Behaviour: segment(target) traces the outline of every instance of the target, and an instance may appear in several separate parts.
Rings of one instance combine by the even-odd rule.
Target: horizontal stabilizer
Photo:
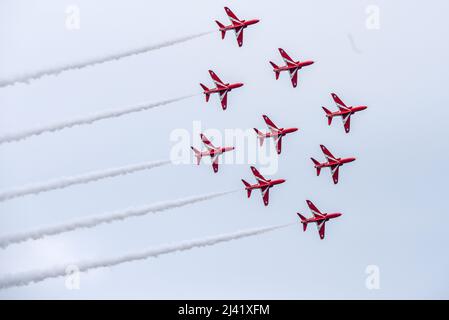
[[[253,190],[247,188],[251,187],[251,185],[249,183],[242,179],[243,184],[244,184],[247,191],[247,195],[249,199],[251,195],[251,191]]]
[[[303,225],[303,231],[306,231],[307,227],[307,220],[304,216],[299,213],[297,213],[297,214],[301,220],[301,222]]]
[[[320,174],[321,167],[319,167],[320,163],[316,160],[313,158],[311,158],[311,159],[315,165],[315,167],[317,171],[317,176],[321,175]]]
[[[264,134],[257,129],[255,127],[254,129],[257,134],[260,145],[261,146],[262,146],[265,138]]]
[[[272,64],[273,70],[275,73],[276,80],[280,79],[279,78],[279,76],[280,72],[278,71],[279,67],[274,63],[270,61],[271,66]]]
[[[191,148],[194,152],[197,159],[197,165],[199,165],[202,157],[202,155],[200,151],[192,146],[191,147]]]
[[[225,27],[222,23],[216,20],[215,23],[216,21],[216,23],[219,27],[221,32],[222,38],[223,39],[225,38],[226,30],[223,30]]]
[[[209,88],[205,86],[206,85],[200,83],[200,85],[204,91],[205,96],[206,98],[206,102],[208,102],[210,97],[210,94],[206,92],[209,91]]]
[[[333,117],[332,116],[332,112],[326,108],[324,107],[322,107],[325,112],[328,119],[328,125],[331,125]]]

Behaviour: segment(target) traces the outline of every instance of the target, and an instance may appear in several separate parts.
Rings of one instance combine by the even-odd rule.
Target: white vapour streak
[[[74,185],[87,183],[121,175],[127,175],[139,171],[146,170],[165,165],[166,165],[172,162],[168,160],[162,161],[141,163],[98,171],[91,172],[75,176],[65,177],[41,183],[31,184],[0,192],[0,202],[32,194],[36,194],[53,190],[65,188]]]
[[[91,59],[83,62],[77,62],[69,64],[38,71],[32,73],[12,76],[12,77],[0,80],[0,88],[13,85],[20,83],[27,83],[45,76],[56,76],[63,72],[92,66],[115,60],[117,60],[131,56],[145,53],[191,40],[211,33],[213,31],[208,31],[168,41],[144,47],[113,54],[98,58]]]
[[[101,224],[109,223],[122,220],[133,217],[145,215],[151,213],[155,213],[208,200],[232,193],[237,191],[226,191],[228,192],[213,193],[200,196],[184,198],[172,201],[168,201],[139,207],[130,208],[120,211],[111,212],[103,214],[79,219],[68,222],[62,224],[44,227],[29,231],[7,236],[0,237],[0,248],[4,248],[12,244],[23,242],[29,240],[35,240],[43,238],[47,236],[55,235],[79,229],[88,228],[92,228]]]
[[[170,244],[133,253],[123,254],[125,255],[106,258],[75,262],[70,264],[78,267],[80,272],[86,272],[93,269],[115,266],[120,264],[139,260],[143,260],[148,258],[180,251],[184,251],[196,248],[211,246],[220,243],[262,234],[292,225],[290,224],[285,225],[281,225],[250,229],[199,239]],[[0,278],[0,289],[4,289],[12,287],[24,286],[51,278],[60,277],[66,275],[66,265],[59,265],[51,268],[25,272],[10,274]]]
[[[0,136],[0,144],[18,141],[45,133],[58,131],[80,125],[88,125],[101,120],[118,117],[128,114],[147,110],[172,103],[194,96],[193,95],[184,96],[153,103],[144,103],[119,109],[108,110],[102,111],[85,116],[75,118],[51,124],[45,126],[27,130],[20,132],[7,134],[3,136]]]

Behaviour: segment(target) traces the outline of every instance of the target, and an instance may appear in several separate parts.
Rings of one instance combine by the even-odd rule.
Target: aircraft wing
[[[227,106],[227,98],[228,90],[224,90],[226,91],[223,91],[219,93],[222,107],[223,110],[226,110]]]
[[[218,88],[224,88],[225,86],[223,82],[212,70],[209,70],[210,75],[213,81],[217,87]]]
[[[291,79],[291,80],[293,87],[296,87],[297,86],[298,76],[298,68],[294,68],[296,69],[290,69],[289,71]]]
[[[331,152],[323,145],[320,145],[321,148],[327,160],[327,161],[331,162],[332,161],[336,161],[335,155],[334,157]]]
[[[201,134],[200,135],[201,139],[203,143],[206,147],[209,150],[213,150],[217,149],[210,141],[205,135]]]
[[[224,8],[226,13],[227,14],[230,21],[233,25],[239,24],[242,21],[227,7]]]
[[[319,218],[323,218],[324,216],[320,211],[310,200],[306,200],[308,206],[311,211],[315,217]]]
[[[317,222],[317,226],[320,238],[320,239],[324,239],[325,235],[325,224],[326,224],[325,220],[320,220],[322,221]]]
[[[243,44],[243,39],[244,31],[243,27],[241,27],[236,29],[235,28],[236,39],[237,37],[237,42],[240,48]]]
[[[332,97],[337,106],[340,110],[341,111],[346,111],[350,110],[340,98],[334,93],[331,93]]]
[[[285,63],[289,66],[291,66],[295,64],[295,63],[291,57],[281,48],[279,48],[279,51]]]
[[[215,173],[218,172],[218,166],[219,156],[217,153],[212,159],[212,166],[213,170]]]
[[[281,154],[282,144],[282,135],[278,135],[280,136],[277,136],[275,140],[277,152],[277,154]]]
[[[346,114],[342,116],[342,118],[346,134],[347,133],[349,133],[350,129],[350,124],[351,114],[349,113],[350,114]]]
[[[333,165],[335,166],[331,166],[331,172],[334,184],[337,184],[338,183],[339,171],[339,165]]]
[[[271,132],[278,132],[279,130],[277,126],[265,115],[263,115],[263,118],[266,124]]]
[[[268,187],[266,187],[261,189],[263,201],[265,206],[267,206],[269,203],[269,192],[270,188]]]
[[[255,167],[251,166],[251,169],[253,174],[256,178],[257,180],[265,183],[268,182],[266,178],[263,177]]]

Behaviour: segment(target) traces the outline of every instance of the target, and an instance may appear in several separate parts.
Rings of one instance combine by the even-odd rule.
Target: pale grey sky
[[[169,135],[175,129],[192,130],[193,121],[201,121],[203,127],[219,129],[263,127],[261,115],[266,113],[281,126],[298,126],[300,131],[286,138],[275,178],[287,178],[287,183],[272,190],[269,208],[264,206],[257,192],[248,200],[244,191],[191,206],[22,244],[0,250],[0,275],[61,264],[83,259],[116,255],[164,243],[235,231],[244,228],[294,222],[298,211],[310,215],[304,200],[311,199],[322,211],[340,211],[344,216],[327,224],[326,239],[322,242],[313,226],[304,234],[300,225],[251,238],[82,274],[80,290],[66,290],[63,277],[24,287],[0,291],[0,298],[349,298],[449,298],[449,267],[447,227],[449,220],[446,202],[448,173],[444,166],[448,157],[448,98],[447,83],[449,46],[447,39],[449,3],[439,0],[421,4],[408,1],[317,1],[305,3],[296,1],[152,1],[136,0],[124,2],[46,0],[41,2],[0,0],[0,78],[106,55],[216,28],[215,19],[228,23],[222,6],[227,5],[242,19],[260,18],[262,22],[245,30],[244,47],[238,48],[233,34],[228,34],[223,42],[217,32],[182,44],[118,61],[0,89],[0,135],[102,110],[200,92],[199,82],[211,83],[206,70],[212,68],[226,81],[242,81],[246,85],[230,94],[228,111],[222,112],[215,96],[207,105],[202,95],[164,107],[0,146],[0,189],[106,168],[168,158],[171,146]],[[0,234],[9,234],[117,209],[242,187],[240,178],[252,179],[247,165],[222,166],[216,175],[209,166],[180,165],[163,167],[148,171],[0,203]],[[328,93],[335,92],[349,104],[367,104],[369,109],[353,117],[351,134],[345,134],[340,120],[328,127],[321,105],[335,109]],[[300,73],[298,88],[293,90],[285,73],[275,82],[268,60],[281,61],[277,48],[282,47],[296,59],[312,59],[317,63]],[[327,170],[317,178],[309,157],[323,158],[318,144],[324,144],[338,156],[356,156],[357,160],[341,169],[339,185],[333,185]],[[81,9],[81,30],[69,32],[65,27],[65,9],[74,3]],[[380,290],[368,290],[365,286],[367,265],[380,267]],[[380,8],[380,30],[366,29],[366,7],[373,4]]]

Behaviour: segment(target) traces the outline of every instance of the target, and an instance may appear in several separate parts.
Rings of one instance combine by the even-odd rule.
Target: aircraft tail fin
[[[304,216],[299,213],[296,214],[298,215],[300,219],[302,224],[303,224],[303,231],[306,231],[307,227],[307,220]]]
[[[274,63],[270,61],[271,66],[272,65],[274,73],[275,71],[276,80],[280,79],[279,78],[279,76],[280,72],[278,71],[279,67]]]
[[[206,102],[208,102],[210,97],[210,94],[209,93],[205,93],[210,89],[208,87],[201,83],[200,84],[200,85],[204,91],[205,96],[206,98]]]
[[[331,125],[333,117],[332,116],[332,112],[326,108],[324,107],[322,107],[325,112],[328,119],[328,125]]]
[[[317,166],[321,165],[320,164],[318,161],[313,158],[311,158],[311,159],[315,165],[315,167],[317,171],[317,176],[321,175],[320,174],[321,168]]]
[[[217,21],[215,21],[218,26],[219,26],[221,33],[222,39],[224,39],[225,38],[226,30],[223,30],[225,27],[222,23],[216,20]]]
[[[247,191],[247,195],[249,199],[251,195],[251,193],[252,190],[251,189],[247,189],[251,186],[249,183],[242,179],[243,184],[244,184]]]
[[[258,129],[254,128],[254,129],[257,134],[260,145],[261,146],[262,146],[264,141],[265,137],[262,132],[261,133]]]
[[[197,165],[199,165],[202,157],[202,155],[200,151],[192,146],[191,147],[191,148],[194,152],[197,159]]]

